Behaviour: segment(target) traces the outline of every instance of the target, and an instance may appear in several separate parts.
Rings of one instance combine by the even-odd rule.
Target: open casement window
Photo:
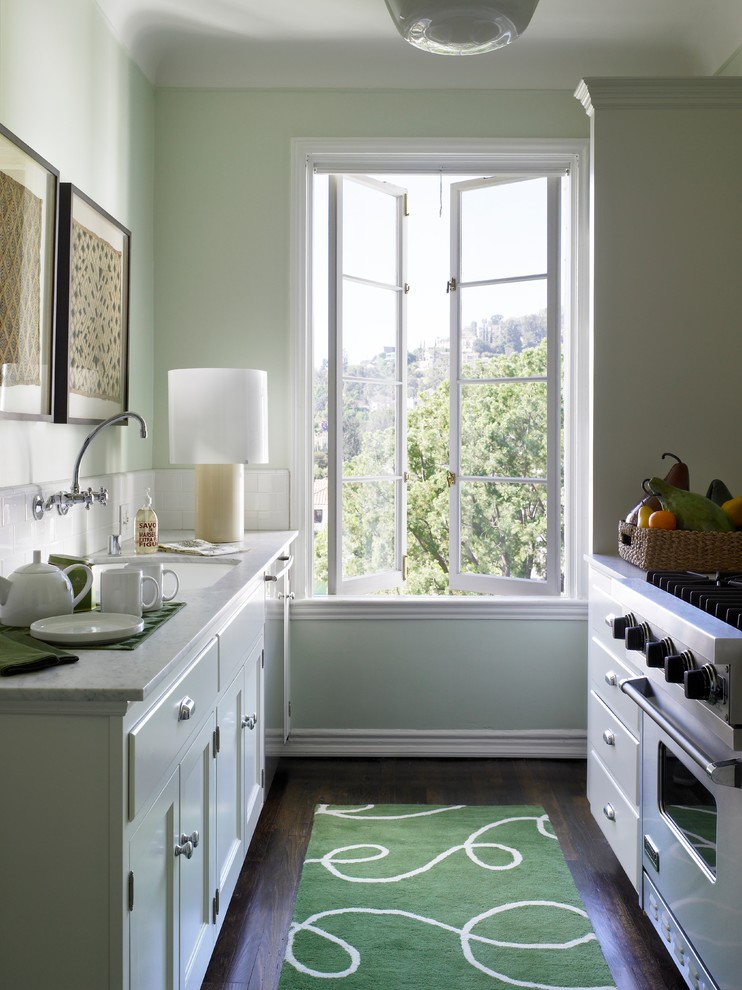
[[[519,595],[559,594],[561,583],[561,514],[560,235],[561,176],[519,176],[462,181],[451,186],[451,280],[449,284],[451,327],[450,452],[449,486],[450,586],[461,591]],[[491,354],[485,334],[505,332],[507,325],[498,314],[517,312],[540,315],[531,328],[526,320],[503,353]]]
[[[355,596],[398,586],[403,582],[406,556],[406,372],[407,354],[405,328],[405,189],[361,176],[331,175],[329,193],[330,236],[329,241],[329,462],[328,593]]]

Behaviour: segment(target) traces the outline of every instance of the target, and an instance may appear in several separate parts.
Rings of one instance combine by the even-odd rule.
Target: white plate
[[[31,636],[50,643],[86,645],[90,646],[114,643],[125,639],[142,631],[144,627],[144,621],[140,616],[118,613],[74,613],[66,615],[48,617],[33,622],[30,627]]]

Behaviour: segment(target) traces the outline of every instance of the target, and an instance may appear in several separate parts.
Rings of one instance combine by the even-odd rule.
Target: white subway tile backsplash
[[[135,513],[144,501],[146,488],[150,488],[161,529],[192,532],[195,524],[194,469],[159,469],[103,476],[85,480],[85,486],[97,491],[103,486],[109,490],[108,505],[95,503],[89,510],[76,506],[62,517],[53,507],[40,521],[33,518],[32,499],[39,493],[44,498],[69,487],[69,480],[0,490],[0,574],[6,575],[31,560],[33,550],[40,549],[44,558],[54,552],[77,555],[98,552],[107,548],[109,536],[119,530],[119,508],[123,505],[130,519],[120,534],[124,540],[133,538]],[[247,530],[283,530],[289,528],[289,471],[249,469],[245,473],[245,525]]]

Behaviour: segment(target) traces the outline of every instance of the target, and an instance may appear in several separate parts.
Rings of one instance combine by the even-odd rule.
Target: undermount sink
[[[95,559],[93,592],[95,601],[100,601],[100,575],[102,571],[129,565],[135,566],[150,563],[161,563],[167,569],[172,570],[178,575],[179,587],[176,599],[182,594],[210,588],[226,576],[231,573],[240,560],[236,558],[223,557],[219,559],[161,553],[143,556],[123,555],[113,558],[108,556]],[[170,591],[172,578],[166,578],[166,594]]]
[[[182,560],[163,560],[162,562],[166,568],[175,571],[179,580],[179,592],[207,589],[212,586],[232,571],[238,560],[225,560],[215,561],[208,559],[189,559],[188,561]]]

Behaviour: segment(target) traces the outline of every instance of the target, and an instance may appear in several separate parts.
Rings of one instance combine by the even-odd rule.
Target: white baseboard
[[[284,747],[266,742],[273,754],[289,757],[382,757],[521,758],[584,759],[587,755],[586,732],[582,730],[519,730],[509,731],[487,730],[337,730],[294,729]]]

